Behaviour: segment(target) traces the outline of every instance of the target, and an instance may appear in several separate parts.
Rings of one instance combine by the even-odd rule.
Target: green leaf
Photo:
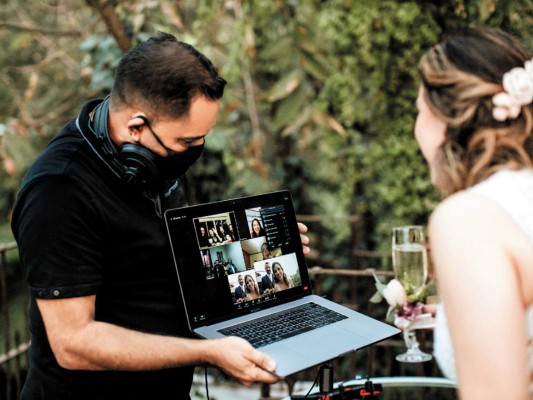
[[[285,98],[295,91],[299,86],[303,78],[301,69],[296,69],[283,76],[267,93],[268,101],[273,102]]]
[[[281,130],[302,115],[302,113],[309,101],[307,94],[304,87],[298,87],[294,93],[281,101],[274,118],[273,126],[277,130]]]
[[[392,306],[388,309],[385,320],[390,322],[394,321],[394,308]]]
[[[375,273],[373,271],[374,281],[375,279],[375,284],[376,288],[381,295],[383,295],[383,291],[387,285],[382,283],[381,281]]]
[[[372,303],[376,303],[376,304],[381,302],[382,300],[383,302],[383,297],[381,293],[379,291],[377,292],[368,300]]]

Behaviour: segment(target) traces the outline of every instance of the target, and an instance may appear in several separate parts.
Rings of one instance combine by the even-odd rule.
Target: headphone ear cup
[[[137,184],[136,183],[156,182],[160,180],[160,174],[156,164],[157,154],[142,146],[131,143],[126,143],[120,148],[119,155],[121,161],[125,168],[124,179],[127,183]]]

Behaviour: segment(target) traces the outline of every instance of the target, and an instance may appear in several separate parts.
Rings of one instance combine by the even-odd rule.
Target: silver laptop
[[[396,328],[313,294],[305,260],[290,192],[284,190],[275,192],[175,209],[166,211],[165,218],[174,257],[176,269],[190,330],[201,338],[219,338],[232,335],[244,337],[255,347],[272,356],[278,364],[275,374],[282,378],[378,342],[398,333]]]

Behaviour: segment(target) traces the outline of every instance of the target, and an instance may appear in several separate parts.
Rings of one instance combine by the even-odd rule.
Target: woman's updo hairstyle
[[[470,29],[461,35],[432,47],[422,58],[419,64],[424,99],[432,111],[448,124],[445,141],[438,154],[438,164],[442,166],[439,175],[438,187],[445,196],[469,187],[487,178],[495,172],[503,168],[516,169],[532,166],[533,142],[531,138],[533,118],[533,107],[531,103],[522,106],[519,115],[515,118],[508,118],[502,121],[495,118],[493,114],[494,108],[493,97],[504,90],[502,83],[504,74],[517,67],[524,68],[525,62],[531,59],[531,55],[516,39],[502,32],[486,28]]]

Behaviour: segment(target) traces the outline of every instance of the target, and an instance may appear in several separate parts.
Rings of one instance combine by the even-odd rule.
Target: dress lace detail
[[[480,194],[493,200],[499,204],[521,228],[533,242],[533,171],[529,170],[513,171],[504,170],[496,173],[486,180],[470,188],[472,192]],[[455,361],[451,339],[447,324],[444,306],[440,303],[437,308],[434,337],[434,355],[443,375],[452,380],[456,381]],[[530,307],[526,315],[529,337],[530,371],[533,371],[533,307]],[[533,393],[533,387],[530,387],[530,392]]]

